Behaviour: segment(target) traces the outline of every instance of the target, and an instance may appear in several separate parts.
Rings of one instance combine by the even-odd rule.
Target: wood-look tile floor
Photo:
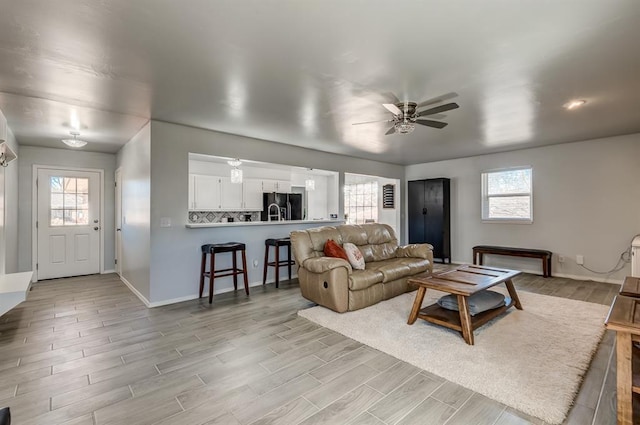
[[[203,299],[148,310],[114,274],[47,281],[34,284],[27,301],[0,318],[0,407],[11,406],[15,425],[43,424],[95,425],[112,424],[360,424],[478,424],[497,425],[542,423],[538,420],[296,316],[298,310],[313,305],[301,297],[296,280],[252,289],[250,299],[241,291],[217,296],[212,307]],[[597,352],[566,424],[615,424],[615,363],[612,359],[614,335],[607,333]],[[615,285],[522,275],[515,284],[521,290],[606,304],[611,302],[619,287]]]

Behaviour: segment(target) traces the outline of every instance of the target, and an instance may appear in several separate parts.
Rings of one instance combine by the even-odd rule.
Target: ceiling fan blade
[[[383,108],[384,107],[393,114],[396,115],[401,115],[404,113],[394,104],[383,104]]]
[[[459,105],[455,103],[451,103],[447,104],[432,108],[419,112],[417,116],[419,117],[424,116],[431,115],[437,113],[448,111],[450,110],[459,108]]]
[[[388,120],[381,120],[365,122],[352,123],[352,125],[358,125],[369,124],[385,122],[390,122],[394,120],[392,120],[386,119]]]
[[[418,108],[424,107],[433,104],[441,102],[452,99],[458,96],[458,94],[454,92],[450,92],[424,101],[418,104],[417,107]]]
[[[395,133],[395,127],[396,126],[392,127],[384,134],[386,135],[390,135]]]
[[[400,101],[396,95],[394,93],[390,92],[385,92],[387,93],[382,93],[385,99],[390,99],[394,104],[399,103],[400,103]]]
[[[440,129],[445,127],[449,124],[447,123],[430,120],[416,120],[416,124],[418,124],[426,126]]]

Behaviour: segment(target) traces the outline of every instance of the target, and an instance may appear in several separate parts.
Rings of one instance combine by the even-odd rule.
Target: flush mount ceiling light
[[[243,171],[238,168],[242,163],[243,162],[238,159],[234,159],[236,160],[228,160],[227,163],[234,168],[231,169],[230,175],[231,183],[237,184],[241,184],[243,181]]]
[[[81,134],[77,131],[73,131],[69,133],[73,136],[73,139],[62,139],[62,142],[71,147],[76,148],[84,147],[87,143],[87,142],[76,138]]]
[[[568,110],[572,110],[580,107],[586,104],[587,103],[586,100],[573,100],[563,105],[564,108]]]

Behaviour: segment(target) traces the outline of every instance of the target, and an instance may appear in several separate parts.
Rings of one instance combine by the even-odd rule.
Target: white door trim
[[[120,229],[120,235],[118,235],[118,228],[122,228],[122,168],[118,167],[114,173],[114,181],[115,185],[119,184],[119,187],[114,188],[114,205],[115,209],[114,214],[115,221],[114,226],[114,234],[115,256],[117,263],[114,270],[121,278],[122,274],[122,239],[121,241],[122,232]],[[120,219],[120,223],[118,223],[118,216]],[[120,238],[120,243],[117,242]],[[116,210],[119,208],[120,211]]]
[[[104,266],[104,232],[105,224],[104,219],[105,215],[104,194],[104,169],[82,168],[60,166],[48,165],[42,165],[34,164],[32,178],[32,267],[33,273],[32,282],[38,282],[38,271],[36,266],[38,262],[38,237],[36,224],[38,215],[38,189],[37,185],[38,171],[42,169],[87,172],[94,172],[99,174],[100,180],[99,186],[100,188],[100,228],[99,232],[100,236],[100,253],[99,251],[100,271],[101,275],[105,273]]]

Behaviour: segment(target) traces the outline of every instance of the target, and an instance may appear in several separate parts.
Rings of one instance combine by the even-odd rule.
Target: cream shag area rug
[[[575,398],[581,382],[605,330],[603,324],[608,306],[519,291],[524,310],[520,311],[514,308],[475,331],[475,346],[467,345],[459,333],[418,319],[414,325],[407,325],[407,320],[416,292],[405,294],[361,310],[340,314],[320,306],[298,311],[300,316],[467,388],[552,424],[562,423]],[[422,306],[435,302],[444,293],[428,290]],[[497,288],[492,288],[497,291],[507,293]]]

